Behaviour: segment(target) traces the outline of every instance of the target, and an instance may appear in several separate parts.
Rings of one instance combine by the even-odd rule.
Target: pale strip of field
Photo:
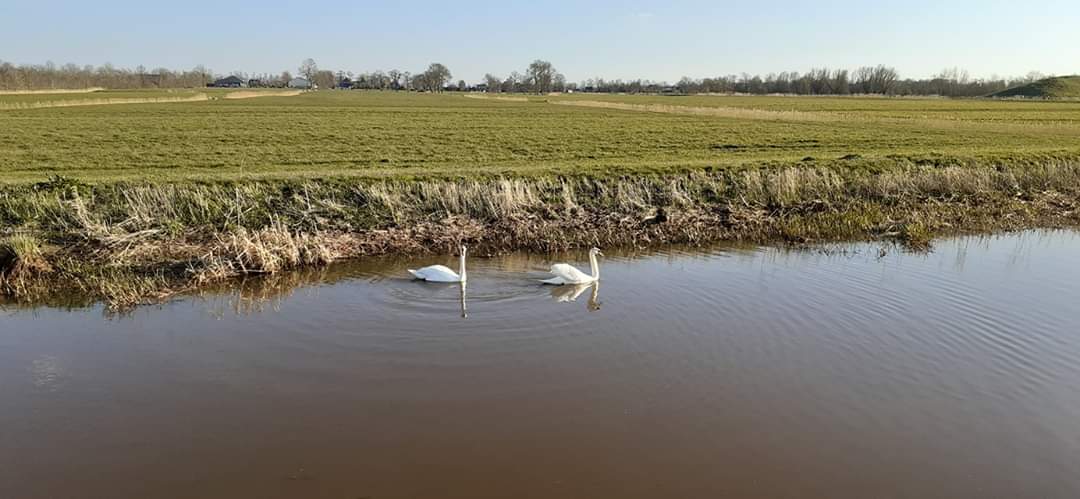
[[[14,110],[48,108],[129,104],[162,103],[207,101],[211,99],[208,95],[201,93],[186,97],[157,97],[135,98],[108,98],[48,101],[13,103],[0,103],[0,110]]]
[[[943,130],[968,130],[989,131],[1001,133],[1051,133],[1074,137],[1080,134],[1080,126],[1073,124],[1017,123],[985,122],[914,117],[910,118],[860,116],[850,113],[763,110],[759,109],[727,107],[699,107],[653,104],[638,104],[598,101],[548,100],[552,104],[643,112],[648,112],[719,117],[754,120],[817,122],[850,122],[883,123],[902,125],[913,125]]]
[[[47,94],[60,94],[83,93],[90,93],[104,91],[105,89],[101,87],[91,87],[93,88],[77,89],[54,89],[32,90],[0,90],[0,95],[24,95]]]
[[[258,90],[250,91],[238,91],[226,93],[224,96],[225,99],[243,99],[261,97],[279,97],[294,96],[302,94],[304,90],[285,90],[281,91],[267,90]]]
[[[550,103],[560,105],[644,112],[676,114],[708,116],[754,120],[787,121],[828,122],[843,121],[843,117],[835,114],[818,112],[790,111],[781,111],[728,107],[697,107],[654,104],[635,104],[612,102],[581,100],[551,100]]]
[[[525,97],[513,97],[497,96],[477,95],[467,94],[463,97],[478,99],[511,102],[529,102],[529,99]]]
[[[149,97],[127,98],[107,98],[60,100],[32,102],[0,103],[0,110],[14,110],[48,108],[89,106],[131,104],[173,103],[182,102],[198,102],[219,99],[242,99],[262,97],[280,97],[300,95],[304,91],[296,90],[288,90],[286,91],[242,91],[230,92],[218,97],[200,93],[184,97]]]

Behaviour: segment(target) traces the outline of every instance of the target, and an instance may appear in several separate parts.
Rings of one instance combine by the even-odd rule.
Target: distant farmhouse
[[[311,89],[312,85],[310,81],[306,79],[302,78],[294,78],[288,82],[287,86],[290,88],[301,89]]]
[[[219,79],[208,85],[212,87],[223,88],[237,88],[246,86],[245,81],[240,78],[236,76],[231,76]]]

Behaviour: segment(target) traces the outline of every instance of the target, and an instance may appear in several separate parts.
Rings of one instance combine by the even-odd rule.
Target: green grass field
[[[995,93],[995,97],[1020,97],[1054,99],[1080,99],[1080,76],[1065,76],[1048,78],[1017,87],[1008,89]]]
[[[1080,102],[1040,102],[925,99],[704,96],[700,97],[564,95],[502,101],[479,96],[365,92],[315,92],[297,96],[199,102],[106,105],[34,109],[3,109],[4,103],[108,97],[183,96],[200,91],[106,92],[87,94],[0,95],[0,183],[35,183],[57,174],[89,182],[268,179],[351,177],[404,177],[654,172],[821,163],[875,169],[898,163],[985,162],[1035,163],[1047,158],[1080,158]]]

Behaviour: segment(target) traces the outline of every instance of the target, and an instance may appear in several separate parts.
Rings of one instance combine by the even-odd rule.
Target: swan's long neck
[[[460,256],[459,273],[461,280],[464,281],[466,280],[466,250],[463,248]]]
[[[592,276],[594,280],[599,280],[600,274],[598,262],[597,257],[595,253],[590,253],[590,261]]]

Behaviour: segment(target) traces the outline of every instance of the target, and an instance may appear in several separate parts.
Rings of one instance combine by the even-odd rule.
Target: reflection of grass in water
[[[279,306],[299,289],[338,281],[333,271],[334,266],[322,268],[311,268],[273,274],[240,278],[222,282],[212,287],[198,290],[194,296],[202,299],[218,310],[217,315],[224,315],[225,308],[238,315],[242,315],[261,312],[268,309],[277,310]]]

